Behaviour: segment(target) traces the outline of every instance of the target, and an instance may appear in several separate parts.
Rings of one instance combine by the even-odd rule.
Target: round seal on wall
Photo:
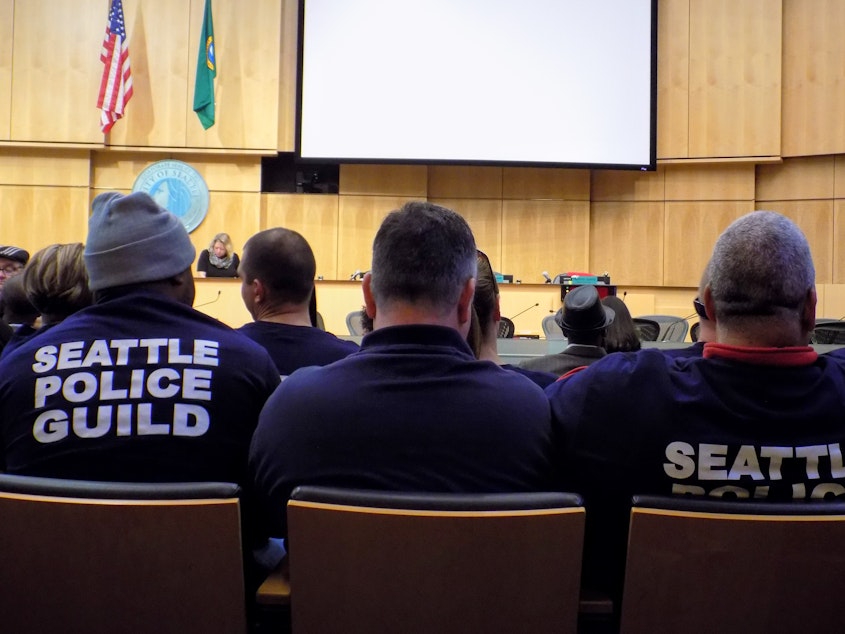
[[[209,204],[209,190],[202,176],[192,167],[186,163],[175,160],[165,160],[154,163],[143,170],[136,179],[131,191],[148,193],[159,205],[167,209],[179,218],[189,233],[197,228],[207,215]]]

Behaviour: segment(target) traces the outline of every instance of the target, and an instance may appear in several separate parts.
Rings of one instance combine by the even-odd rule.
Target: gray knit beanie
[[[146,193],[138,192],[124,196],[117,192],[109,192],[98,195],[93,201],[84,258],[89,278],[89,286],[94,291],[119,286],[161,280],[180,274],[192,265],[196,252],[183,225],[176,216],[161,207]]]

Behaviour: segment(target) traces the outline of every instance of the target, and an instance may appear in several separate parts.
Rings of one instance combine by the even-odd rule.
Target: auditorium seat
[[[821,632],[841,631],[843,622],[841,603],[845,590],[845,501],[824,501],[785,503],[741,500],[718,500],[701,498],[637,496],[632,509],[620,632],[634,634],[737,632],[743,634],[810,631]]]
[[[363,322],[360,309],[347,314],[346,319],[346,324],[350,335],[357,336],[361,336],[365,334],[363,326]]]
[[[559,493],[494,494],[410,494],[313,487],[296,488],[288,505],[291,613],[293,632],[401,632],[405,633],[498,632],[576,632],[585,512],[577,495]]]
[[[655,322],[659,325],[660,332],[656,341],[679,342],[685,341],[687,333],[689,329],[689,323],[682,317],[670,315],[656,314],[651,315],[641,315],[636,319],[646,319]]]
[[[632,319],[637,335],[641,342],[649,342],[658,341],[660,334],[660,325],[655,321],[650,319],[634,317]]]
[[[0,630],[20,634],[52,632],[78,632],[88,634],[126,632],[239,634],[246,631],[243,564],[241,548],[238,486],[224,483],[134,484],[62,480],[0,474]]]
[[[501,317],[498,326],[497,338],[513,338],[515,333],[515,326],[512,320],[505,317]]]
[[[544,335],[547,340],[556,339],[563,339],[565,338],[561,329],[557,323],[555,314],[551,314],[544,317],[542,321],[542,328]]]

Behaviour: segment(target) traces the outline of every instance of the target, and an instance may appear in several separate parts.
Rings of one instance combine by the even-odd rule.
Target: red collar
[[[710,342],[705,344],[702,357],[710,359],[716,358],[732,360],[748,364],[783,367],[792,367],[810,365],[818,359],[818,353],[810,346],[780,347],[742,347]]]

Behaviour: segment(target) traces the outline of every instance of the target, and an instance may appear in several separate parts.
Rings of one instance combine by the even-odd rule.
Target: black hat
[[[4,246],[0,245],[0,258],[4,258],[18,262],[24,265],[26,265],[29,259],[29,254],[26,250],[13,246]]]
[[[585,333],[594,332],[604,329],[612,323],[615,317],[615,312],[610,308],[603,305],[595,287],[591,285],[577,286],[566,294],[563,308],[556,317],[556,321],[564,332],[570,331]]]

